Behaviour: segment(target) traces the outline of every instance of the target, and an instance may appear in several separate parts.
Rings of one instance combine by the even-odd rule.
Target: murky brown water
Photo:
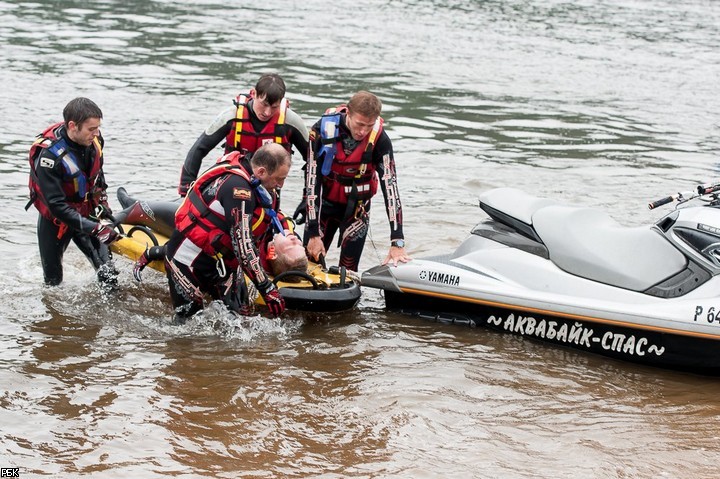
[[[149,272],[142,286],[132,281],[129,262],[122,261],[122,292],[111,298],[100,297],[86,261],[71,247],[66,258],[66,282],[57,289],[44,289],[35,236],[35,213],[23,211],[27,184],[26,152],[33,135],[60,116],[66,101],[79,94],[93,98],[103,109],[108,179],[113,189],[122,185],[138,197],[172,198],[185,153],[208,122],[264,71],[278,71],[286,78],[293,107],[311,124],[324,109],[368,88],[384,99],[384,115],[396,152],[410,253],[419,256],[447,252],[463,239],[478,219],[477,194],[491,187],[513,185],[540,195],[605,208],[623,224],[642,224],[662,214],[646,211],[646,202],[718,177],[720,142],[720,5],[706,1],[440,1],[412,0],[358,4],[282,1],[267,3],[199,1],[58,1],[39,3],[0,0],[0,198],[8,207],[2,216],[0,282],[0,467],[20,466],[21,477],[142,477],[575,478],[716,477],[720,436],[720,381],[633,365],[485,331],[431,323],[385,312],[379,292],[367,289],[357,310],[332,316],[289,314],[283,319],[228,319],[221,308],[210,308],[202,317],[180,328],[167,325],[170,309],[162,276]],[[386,253],[388,225],[377,204],[363,267],[375,265]],[[299,158],[284,193],[286,209],[293,210],[301,188]]]

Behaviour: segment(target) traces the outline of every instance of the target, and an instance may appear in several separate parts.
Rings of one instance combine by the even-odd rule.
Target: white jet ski
[[[698,186],[696,191],[679,193],[650,204],[650,209],[676,201],[676,209],[651,226],[624,227],[599,210],[560,204],[551,200],[534,197],[512,188],[498,188],[480,195],[480,206],[491,218],[476,225],[467,239],[451,254],[414,260],[396,267],[378,266],[362,273],[362,286],[382,289],[389,309],[437,320],[485,327],[639,363],[711,375],[720,375],[720,188],[720,184]]]

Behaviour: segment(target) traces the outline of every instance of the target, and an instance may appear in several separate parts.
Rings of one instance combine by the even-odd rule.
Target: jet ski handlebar
[[[648,204],[648,209],[652,210],[656,208],[675,201],[686,201],[698,195],[692,191],[686,192],[679,192],[675,194],[655,201]]]
[[[704,185],[700,185],[697,187],[697,191],[699,195],[703,195],[710,194],[720,191],[720,183],[716,184]]]
[[[696,186],[696,191],[679,192],[675,194],[655,201],[648,204],[648,208],[651,210],[669,203],[675,201],[682,203],[692,200],[701,196],[713,194],[720,191],[720,183],[715,184],[701,185]]]

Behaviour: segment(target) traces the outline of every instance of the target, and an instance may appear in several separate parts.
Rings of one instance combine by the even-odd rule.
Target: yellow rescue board
[[[277,287],[282,289],[283,296],[293,304],[295,309],[315,311],[333,311],[351,308],[358,301],[360,294],[359,283],[344,274],[329,272],[316,263],[310,262],[306,274],[313,280],[297,275],[287,276],[287,280],[281,280],[276,282]],[[126,233],[118,240],[112,243],[110,247],[112,251],[129,259],[134,262],[141,256],[146,249],[155,245],[164,245],[169,238],[145,228],[122,224],[120,230]],[[165,273],[164,261],[153,261],[147,265],[155,270]],[[258,295],[256,304],[264,304],[262,298]]]

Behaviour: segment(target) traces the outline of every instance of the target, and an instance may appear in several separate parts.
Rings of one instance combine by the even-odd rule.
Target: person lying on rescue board
[[[275,189],[282,186],[289,170],[290,156],[280,145],[268,144],[260,148],[248,161],[237,152],[221,157],[216,166],[205,172],[195,184],[192,191],[198,190],[203,197],[200,201],[198,191],[179,205],[175,202],[134,202],[123,189],[118,191],[119,200],[126,208],[116,215],[116,223],[138,224],[150,227],[159,233],[171,236],[170,256],[166,245],[149,248],[136,262],[134,274],[139,281],[142,269],[151,261],[164,258],[174,304],[182,306],[193,314],[202,304],[196,291],[172,290],[179,280],[172,276],[183,274],[182,285],[194,284],[198,290],[212,295],[218,281],[225,279],[219,264],[236,263],[238,257],[242,258],[243,271],[248,277],[253,278],[246,270],[246,263],[259,267],[266,278],[268,270],[276,275],[287,270],[307,271],[307,259],[300,240],[293,232],[294,223],[275,210],[278,201]],[[233,228],[249,228],[252,224],[252,248],[247,240],[236,248],[245,255],[238,256],[234,244],[231,250],[225,246],[220,257],[219,251],[209,255],[209,249],[221,248],[223,244],[217,244],[217,238],[222,242],[227,219],[220,220],[228,206],[238,202],[253,202],[253,218],[243,217],[240,225],[233,221]],[[247,311],[234,297],[225,303],[238,312]],[[188,266],[188,249],[200,248],[204,254],[190,255],[195,258]],[[249,178],[250,187],[243,189],[228,189],[235,183],[245,184]],[[209,235],[216,239],[214,243],[201,246]],[[263,295],[263,288],[275,288],[266,284],[259,284],[258,291]],[[277,308],[275,303],[267,303],[272,312],[277,315]],[[188,211],[204,207],[211,213],[203,215],[201,211]],[[209,224],[196,225],[200,220]],[[247,258],[259,258],[259,262]]]
[[[280,233],[293,228],[287,221],[283,225],[275,213],[279,202],[278,190],[283,186],[291,167],[291,155],[284,147],[276,143],[266,143],[250,156],[237,151],[225,155],[211,168],[206,171],[193,183],[175,216],[175,229],[166,246],[165,263],[171,298],[175,307],[176,321],[184,321],[203,308],[205,293],[224,302],[229,309],[243,315],[253,314],[254,302],[250,299],[245,278],[249,278],[274,316],[279,316],[285,311],[285,301],[262,264],[258,246],[269,242],[274,226]]]
[[[137,200],[128,196],[124,188],[119,188],[118,193],[122,205],[129,205],[114,216],[116,224],[136,225],[148,227],[153,231],[167,237],[172,235],[174,228],[174,217],[180,203],[175,201],[153,201]],[[275,276],[288,271],[307,271],[308,261],[302,241],[295,231],[293,223],[289,222],[293,227],[292,231],[285,229],[283,234],[276,232],[269,243],[258,244],[263,267]],[[165,245],[149,246],[134,265],[133,276],[138,282],[142,282],[142,272],[148,264],[154,261],[165,261]],[[286,222],[284,214],[278,211],[276,213],[281,223]]]
[[[283,234],[275,233],[270,242],[258,245],[263,268],[274,276],[289,271],[307,271],[308,261],[301,239],[294,231],[284,230]],[[143,212],[149,210],[157,212],[157,206],[161,209],[166,208],[176,210],[180,204],[172,201],[162,202],[137,201],[117,215],[116,218],[124,217],[123,224],[146,226],[164,235],[169,236],[173,233],[171,229],[167,235],[162,231],[167,231],[162,225],[163,221],[153,221]],[[142,282],[142,272],[148,264],[154,261],[165,261],[165,245],[149,246],[135,263],[133,270],[133,276],[138,282]],[[284,219],[284,215],[278,211],[278,217]],[[156,219],[161,217],[156,215]]]

